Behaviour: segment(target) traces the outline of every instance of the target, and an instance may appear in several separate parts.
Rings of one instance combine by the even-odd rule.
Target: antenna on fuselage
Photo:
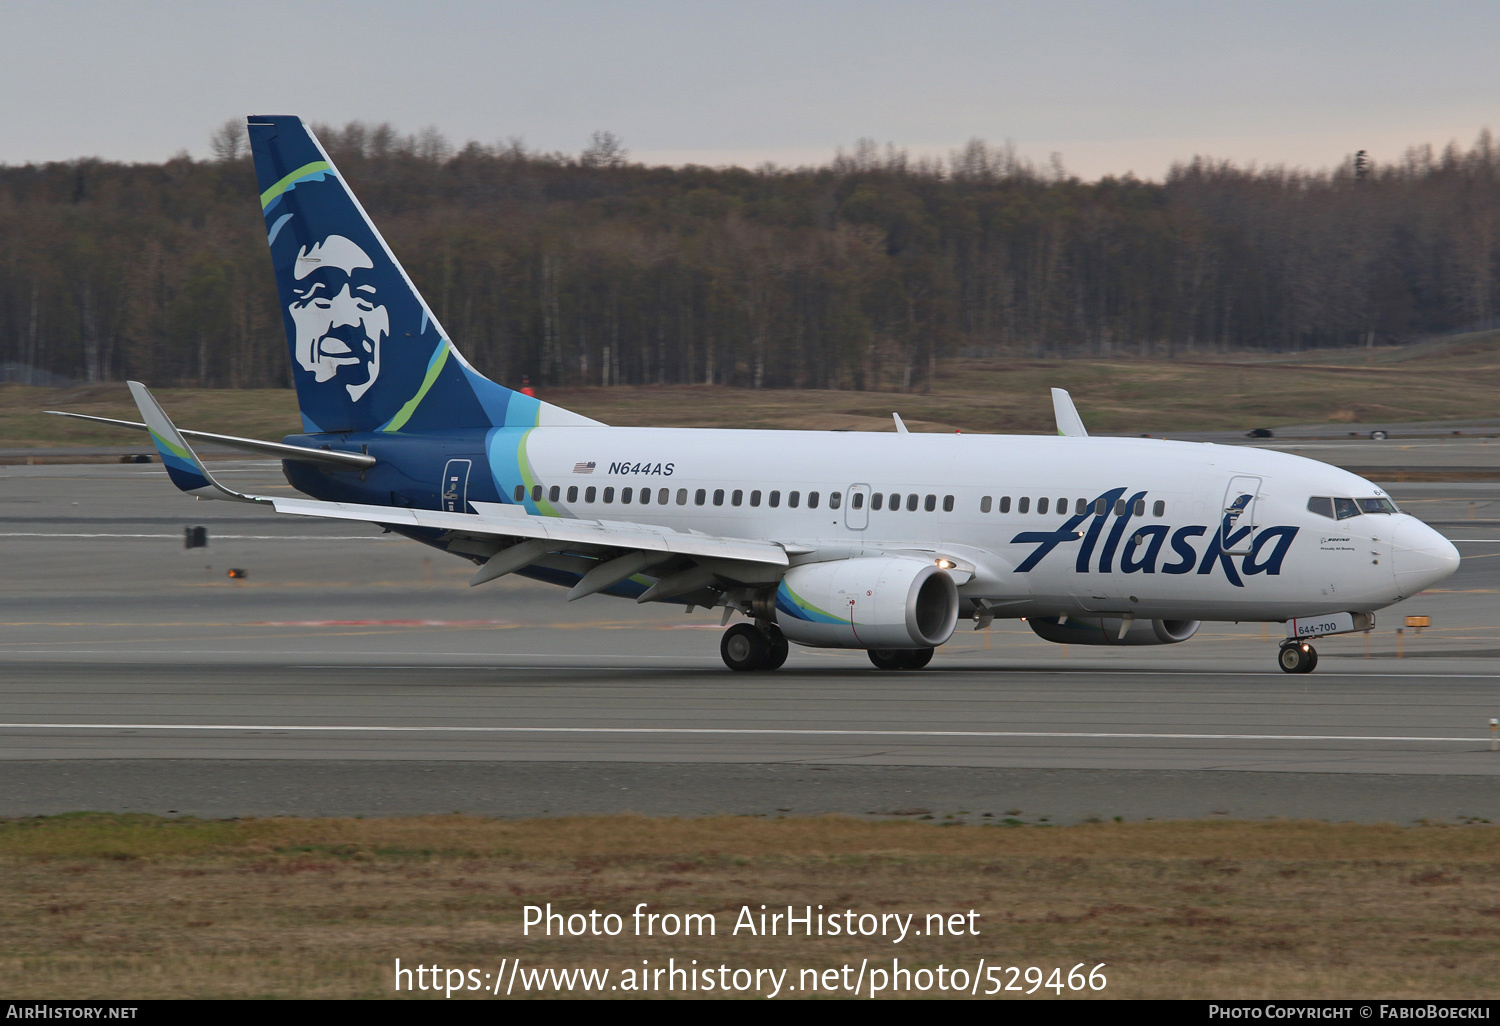
[[[1051,392],[1058,435],[1068,437],[1087,437],[1088,434],[1079,414],[1068,392],[1059,388],[1052,388]]]

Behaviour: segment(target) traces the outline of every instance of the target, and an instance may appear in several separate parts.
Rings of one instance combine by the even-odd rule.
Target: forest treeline
[[[454,148],[433,131],[406,137],[388,127],[354,123],[318,134],[455,341],[476,366],[500,380],[559,384],[719,383],[755,387],[910,389],[930,379],[937,360],[950,353],[1105,358],[1376,344],[1494,324],[1500,236],[1500,153],[1486,131],[1470,149],[1414,147],[1400,163],[1373,165],[1359,157],[1322,172],[1242,167],[1201,158],[1175,166],[1160,183],[1127,177],[1085,182],[976,140],[946,160],[919,159],[865,142],[821,168],[644,167],[605,132],[579,155],[531,152],[518,143]],[[214,158],[138,165],[88,160],[0,168],[0,362],[86,381],[139,377],[154,383],[239,387],[287,385],[288,355],[242,126],[228,125],[214,136]]]

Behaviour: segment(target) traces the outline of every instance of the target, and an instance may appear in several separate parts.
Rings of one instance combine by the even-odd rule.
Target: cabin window
[[[1049,509],[1049,499],[1046,497],[1040,497],[1037,502],[1037,514],[1046,514]]]
[[[514,491],[514,501],[518,503],[523,502],[525,498],[525,485],[516,485]]]
[[[1307,509],[1311,512],[1330,519],[1335,519],[1335,515],[1333,499],[1329,497],[1310,497],[1307,503]]]
[[[1060,498],[1057,503],[1057,513],[1060,515],[1065,515],[1068,513],[1069,501],[1067,498]]]
[[[863,493],[855,491],[851,496],[851,505],[854,510],[864,509],[864,497]]]
[[[800,501],[800,491],[793,490],[788,493],[787,502],[789,508],[798,508]]]
[[[597,491],[595,486],[588,486],[585,492],[585,502],[592,505],[596,500]]]
[[[1126,511],[1126,501],[1123,499],[1116,499],[1114,507],[1114,512],[1116,516],[1123,516]]]
[[[1350,518],[1360,515],[1360,509],[1353,499],[1340,497],[1335,497],[1334,502],[1336,515],[1339,520]]]
[[[781,492],[778,490],[770,490],[768,497],[768,505],[772,508],[779,507],[781,500]]]
[[[1094,514],[1097,516],[1103,516],[1107,514],[1108,510],[1108,503],[1105,498],[1101,497],[1094,502]]]
[[[737,507],[743,505],[744,492],[740,489],[735,489],[731,495],[731,505]]]
[[[749,505],[752,507],[757,507],[761,505],[762,494],[760,490],[752,490],[750,493],[750,498]]]
[[[890,493],[888,501],[888,508],[892,511],[899,511],[901,504],[901,497],[899,493]]]
[[[688,491],[684,487],[677,490],[676,503],[679,505],[686,505],[688,500]]]
[[[695,505],[700,506],[704,505],[706,500],[706,489],[700,488],[695,491],[694,502]]]
[[[531,497],[533,502],[539,502],[542,500],[543,492],[543,486],[539,485],[533,485],[531,492]]]
[[[1166,505],[1164,500],[1156,500],[1153,505],[1153,516],[1157,518],[1162,518],[1165,513],[1165,507]]]
[[[1087,514],[1088,508],[1088,499],[1080,498],[1076,500],[1074,508],[1076,514]]]
[[[713,506],[720,506],[724,505],[725,493],[724,489],[716,489],[713,494]]]
[[[628,504],[633,501],[634,491],[633,487],[623,487],[620,492],[620,500],[622,504]]]
[[[999,512],[1003,514],[1009,514],[1011,507],[1011,498],[1008,496],[1004,496],[1000,499]]]
[[[652,497],[652,490],[648,487],[642,487],[640,490],[640,498],[639,500],[641,504],[650,504]]]
[[[932,494],[928,494],[925,498],[923,507],[925,511],[930,512],[935,511],[936,507],[936,496]]]
[[[979,507],[981,513],[990,513],[992,506],[992,497],[987,495],[981,498]]]
[[[658,504],[663,505],[668,504],[670,497],[670,490],[666,488],[661,488],[658,492],[657,500]]]
[[[577,502],[578,496],[578,486],[569,486],[567,493],[567,502],[571,504]]]
[[[548,498],[550,502],[558,502],[560,499],[560,486],[554,485],[549,488]]]
[[[818,507],[820,499],[820,493],[816,491],[812,491],[808,493],[807,500],[807,506],[810,510]]]
[[[605,487],[603,491],[603,502],[607,504],[613,503],[615,496],[615,489],[612,487]]]
[[[871,497],[871,508],[874,510],[882,510],[884,498],[884,493],[875,492]]]
[[[912,493],[907,496],[906,503],[906,507],[907,511],[916,511],[920,501],[920,496],[916,493]]]
[[[830,509],[835,510],[839,509],[841,505],[841,493],[836,491],[831,493],[830,492],[828,505]]]
[[[1136,499],[1133,505],[1133,515],[1137,517],[1145,516],[1145,499]]]
[[[1029,497],[1021,497],[1018,501],[1018,513],[1023,514],[1028,513],[1030,501]]]

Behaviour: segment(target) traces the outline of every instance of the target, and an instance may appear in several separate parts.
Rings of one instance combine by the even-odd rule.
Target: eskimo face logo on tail
[[[371,274],[375,264],[363,249],[345,236],[334,234],[310,247],[301,247],[294,263],[292,293],[296,297],[287,309],[295,326],[294,357],[303,369],[312,373],[317,384],[336,381],[344,386],[353,402],[361,399],[380,374],[382,341],[390,334],[390,317]]]

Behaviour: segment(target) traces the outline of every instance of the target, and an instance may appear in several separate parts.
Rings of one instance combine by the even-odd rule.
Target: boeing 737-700
[[[570,601],[596,595],[724,610],[721,656],[734,671],[773,671],[786,660],[789,643],[864,650],[878,669],[920,669],[964,620],[984,629],[996,618],[1023,619],[1042,639],[1071,644],[1154,645],[1186,642],[1205,620],[1285,623],[1277,661],[1285,672],[1309,672],[1318,660],[1310,638],[1371,628],[1375,613],[1453,574],[1460,556],[1449,540],[1399,508],[1379,487],[1352,473],[1298,456],[1244,446],[1088,436],[1067,393],[1054,389],[1058,436],[908,433],[826,432],[612,427],[497,384],[476,371],[454,346],[314,135],[296,116],[249,117],[251,146],[304,430],[277,442],[178,430],[142,384],[130,383],[145,423],[115,422],[149,430],[172,482],[192,495],[260,504],[281,514],[371,522],[476,564],[473,586],[514,574],[562,586]],[[193,451],[194,439],[277,457],[301,498],[241,494],[218,480]]]

